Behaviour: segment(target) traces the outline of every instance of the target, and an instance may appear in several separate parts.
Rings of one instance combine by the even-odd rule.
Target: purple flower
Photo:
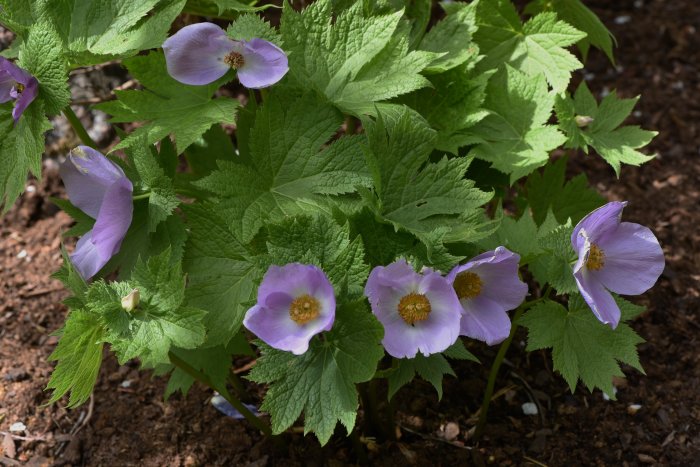
[[[598,319],[604,324],[608,324],[614,329],[619,323],[621,312],[610,292],[627,295],[639,295],[652,287],[664,269],[665,261],[659,242],[649,228],[635,223],[621,222],[621,214],[627,202],[611,202],[592,212],[579,222],[572,233],[571,242],[578,255],[578,260],[573,270],[579,291]]]
[[[284,51],[270,42],[256,38],[249,41],[238,41],[230,39],[224,30],[212,23],[197,23],[183,28],[166,40],[163,45],[169,74],[175,79],[183,83],[193,85],[203,85],[211,83],[225,75],[229,69],[236,69],[240,83],[249,88],[257,89],[270,86],[281,80],[288,70],[288,60]]]
[[[24,111],[36,97],[38,92],[38,83],[37,79],[4,57],[0,57],[0,103],[4,103],[14,99],[15,103],[12,114],[15,122],[16,123]]]
[[[89,147],[79,146],[72,151],[60,168],[60,174],[64,182],[69,199],[77,207],[96,220],[93,229],[86,233],[78,242],[75,250],[70,259],[83,278],[88,279],[95,275],[119,250],[122,241],[131,223],[133,211],[132,196],[133,186],[120,167],[115,164],[99,152]]]
[[[419,351],[426,356],[446,350],[459,337],[461,308],[457,296],[447,280],[438,273],[426,268],[422,274],[417,273],[405,260],[401,259],[385,267],[381,266],[375,267],[371,272],[365,288],[365,294],[369,299],[373,312],[384,326],[385,334],[382,343],[388,353],[397,358],[414,358]]]
[[[248,310],[243,322],[244,326],[273,348],[291,352],[299,356],[308,350],[310,338],[321,332],[330,330],[334,322],[336,305],[333,287],[322,270],[315,266],[296,263],[292,263],[281,267],[272,265],[266,273],[258,290],[257,304]]]
[[[483,341],[490,345],[495,345],[506,339],[510,332],[511,324],[507,311],[518,307],[524,300],[528,290],[527,285],[519,279],[518,272],[520,256],[499,245],[495,250],[486,252],[475,257],[465,264],[457,266],[447,275],[447,279],[454,289],[459,299],[462,309],[461,334]]]

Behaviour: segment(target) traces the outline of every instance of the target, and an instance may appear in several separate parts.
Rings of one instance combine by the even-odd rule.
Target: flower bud
[[[132,291],[126,296],[121,299],[121,304],[123,309],[128,312],[132,312],[138,305],[140,301],[140,293],[138,289],[132,289]]]
[[[584,128],[594,121],[593,117],[581,115],[578,115],[574,117],[574,118],[576,125],[580,128]]]

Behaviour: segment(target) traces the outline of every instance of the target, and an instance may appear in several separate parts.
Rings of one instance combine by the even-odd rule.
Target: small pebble
[[[628,406],[627,409],[628,414],[633,415],[635,415],[642,407],[641,405],[637,404],[632,404]]]
[[[17,254],[17,258],[22,259],[26,257],[27,257],[28,254],[27,251],[23,249]]]
[[[616,17],[614,20],[615,24],[622,25],[629,23],[631,20],[631,16],[627,15],[623,15]]]
[[[538,414],[538,410],[537,405],[531,402],[527,402],[522,404],[522,410],[525,415],[536,415]]]
[[[10,432],[22,432],[26,431],[26,427],[27,428],[25,424],[21,422],[15,422],[9,427]]]
[[[28,193],[32,193],[36,192],[36,186],[32,185],[28,185],[26,188],[26,192]]]
[[[119,385],[123,388],[129,388],[132,384],[131,380],[127,380],[129,379],[122,381],[123,382]]]
[[[454,422],[449,422],[444,426],[443,435],[444,439],[448,441],[452,441],[456,439],[460,433],[460,429],[458,424]]]

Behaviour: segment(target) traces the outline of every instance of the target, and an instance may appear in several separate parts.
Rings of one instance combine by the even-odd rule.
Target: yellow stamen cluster
[[[481,292],[483,283],[479,276],[475,273],[467,271],[463,271],[457,275],[453,284],[453,287],[456,292],[459,299],[471,299],[477,297]]]
[[[243,66],[245,62],[243,55],[237,52],[233,51],[229,53],[224,57],[224,62],[233,69],[237,69]]]
[[[586,261],[586,265],[587,269],[596,271],[601,269],[605,263],[605,255],[603,251],[595,244],[591,244],[590,250]]]
[[[423,294],[411,293],[401,298],[398,307],[398,312],[405,322],[412,325],[416,322],[426,320],[431,312],[431,305],[427,297]]]
[[[290,305],[289,310],[290,318],[298,324],[303,325],[313,320],[319,316],[320,312],[320,304],[317,299],[307,294],[304,294],[294,299]]]

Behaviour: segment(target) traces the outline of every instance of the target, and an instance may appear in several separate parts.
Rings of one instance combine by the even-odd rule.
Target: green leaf
[[[26,70],[39,81],[39,92],[37,98],[43,100],[44,110],[48,115],[57,115],[70,101],[71,96],[68,87],[68,73],[67,62],[63,54],[61,41],[52,25],[44,22],[35,24],[29,29],[27,38],[22,44],[19,50],[18,66]]]
[[[226,345],[236,334],[240,328],[245,313],[255,296],[256,284],[263,275],[253,263],[248,261],[248,252],[228,228],[228,224],[215,208],[202,203],[183,206],[191,230],[184,259],[184,268],[188,276],[188,287],[186,291],[187,304],[207,311],[204,321],[207,332],[206,346]]]
[[[148,89],[141,90],[116,91],[117,100],[99,104],[94,107],[112,115],[112,122],[120,123],[146,121],[147,123],[132,132],[113,149],[131,147],[142,142],[145,137],[147,144],[154,144],[169,134],[173,135],[178,153],[182,153],[186,148],[196,141],[213,125],[219,123],[234,123],[239,104],[237,100],[226,97],[210,98],[226,78],[206,86],[189,86],[178,82],[168,75],[164,55],[160,52],[152,52],[147,55],[134,57],[124,61],[131,75]]]
[[[280,34],[266,21],[261,16],[254,14],[244,14],[239,16],[236,20],[231,23],[227,29],[227,33],[233,40],[250,40],[254,38],[259,38],[267,40],[281,47],[283,44]],[[273,6],[274,5],[264,5],[262,8]]]
[[[12,116],[12,103],[0,104],[0,203],[2,207],[0,214],[7,212],[20,194],[23,192],[28,172],[32,173],[39,178],[41,177],[41,159],[44,148],[44,133],[53,127],[44,114],[43,107],[41,101],[35,100],[23,113],[15,126]]]
[[[504,62],[531,76],[544,75],[554,91],[558,93],[566,90],[572,71],[582,68],[582,64],[564,48],[576,43],[587,35],[567,23],[557,19],[557,15],[551,12],[538,14],[522,26],[515,8],[509,0],[479,0],[476,14],[478,29],[474,36],[481,53],[486,55],[477,66],[481,71],[497,68]]]
[[[471,160],[467,158],[449,159],[445,157],[435,163],[429,162],[429,157],[435,143],[435,133],[423,119],[409,109],[404,107],[398,115],[381,114],[377,120],[365,119],[363,124],[367,132],[369,143],[366,155],[373,176],[379,214],[398,228],[403,228],[419,236],[431,234],[438,228],[450,230],[462,214],[474,212],[491,198],[491,194],[476,189],[473,181],[463,178]]]
[[[70,215],[75,223],[70,229],[62,233],[62,237],[81,236],[93,228],[96,219],[94,219],[75,206],[68,200],[56,198],[50,198],[50,201],[57,206],[63,211]]]
[[[348,294],[351,298],[358,298],[362,296],[366,279],[369,273],[369,267],[364,262],[364,252],[362,240],[359,236],[351,240],[349,224],[340,226],[331,219],[325,216],[318,215],[311,217],[296,217],[268,227],[267,244],[270,264],[283,264],[297,262],[316,265],[324,271],[334,286],[340,300],[347,299]]]
[[[420,73],[435,57],[434,53],[419,51],[409,51],[411,28],[409,22],[400,22],[404,11],[378,16],[367,16],[363,11],[362,2],[357,2],[350,8],[340,13],[333,22],[330,0],[322,0],[314,3],[298,14],[288,4],[284,5],[280,31],[289,56],[290,74],[293,81],[305,89],[311,86],[324,95],[344,111],[353,114],[373,113],[375,102],[392,98],[430,84]]]
[[[432,86],[417,91],[400,98],[400,102],[409,106],[420,113],[428,122],[433,129],[437,130],[436,148],[458,155],[460,147],[480,141],[477,137],[467,130],[487,116],[489,112],[482,107],[486,96],[486,89],[487,83],[492,74],[488,72],[476,74],[468,70],[466,66],[459,66],[447,72],[429,76]]]
[[[168,353],[172,346],[188,349],[196,348],[204,342],[205,330],[203,321],[206,311],[184,304],[185,290],[185,279],[179,264],[172,265],[169,249],[161,254],[150,258],[147,263],[139,261],[132,274],[132,280],[128,283],[115,283],[107,284],[100,282],[93,285],[88,293],[88,305],[106,317],[109,330],[107,338],[121,363],[138,356],[145,365],[150,366],[169,362]],[[121,298],[132,289],[138,289],[141,297],[139,306],[128,314],[121,306]]]
[[[570,220],[566,224],[560,225],[549,231],[545,222],[538,232],[538,241],[540,249],[539,255],[528,267],[540,284],[548,283],[557,290],[560,294],[576,292],[578,289],[574,278],[572,268],[578,256],[571,245],[571,235],[574,230]],[[557,225],[550,210],[551,224]]]
[[[441,73],[468,62],[475,63],[480,49],[472,40],[472,35],[476,30],[476,24],[473,5],[457,4],[458,8],[451,12],[441,21],[431,28],[423,38],[418,48],[427,51],[439,54],[424,71],[428,73]]]
[[[585,174],[579,174],[567,182],[565,175],[567,163],[567,158],[563,157],[546,166],[542,172],[535,171],[528,177],[525,187],[527,194],[527,201],[532,210],[534,219],[537,224],[542,224],[549,210],[553,212],[559,222],[564,223],[570,218],[573,224],[577,223],[587,214],[604,204],[605,200],[599,193],[589,187],[587,178]]]
[[[176,214],[171,215],[164,221],[159,223],[154,233],[148,229],[151,222],[149,215],[149,204],[143,200],[134,203],[134,209],[132,221],[118,253],[114,255],[102,271],[107,272],[119,269],[119,279],[128,278],[139,259],[147,260],[150,256],[160,254],[168,248],[171,252],[171,261],[177,262],[181,259],[187,237],[187,232],[181,218]]]
[[[52,0],[31,0],[31,6],[25,4],[23,8],[32,10],[34,14],[32,20],[24,26],[28,26],[37,20],[42,19],[56,26],[59,35],[64,45],[60,48],[67,51],[72,67],[92,65],[113,59],[133,55],[139,51],[161,46],[173,21],[181,11],[185,4],[185,0],[112,0],[108,2],[85,2],[81,0],[67,0],[59,2]],[[29,21],[29,15],[24,15],[23,21]]]
[[[240,333],[226,346],[222,345],[211,347],[192,349],[171,349],[171,352],[197,370],[207,375],[215,388],[222,388],[226,386],[226,382],[232,366],[232,354],[253,354],[244,334]],[[191,386],[195,381],[187,372],[175,366],[165,391],[165,399],[177,391],[186,396]]]
[[[619,177],[621,163],[638,166],[652,159],[654,156],[647,156],[636,150],[647,145],[658,133],[654,131],[643,130],[637,125],[620,126],[629,115],[639,98],[627,99],[618,99],[614,91],[608,95],[598,104],[586,84],[582,81],[573,98],[558,96],[556,104],[556,112],[560,128],[568,135],[567,147],[582,148],[587,154],[589,145],[612,166]],[[576,117],[589,117],[593,120],[586,125],[581,127],[577,124]]]
[[[477,357],[467,350],[461,338],[459,338],[456,342],[443,352],[441,353],[445,356],[452,359],[474,361],[472,362],[480,363]]]
[[[86,306],[85,295],[88,289],[88,285],[74,267],[64,246],[62,246],[61,251],[63,262],[59,270],[52,274],[52,278],[60,280],[63,285],[73,294],[62,302],[72,309],[84,308]]]
[[[150,192],[148,199],[149,210],[148,217],[148,232],[154,232],[160,223],[168,218],[179,204],[171,179],[166,175],[156,159],[158,155],[154,147],[149,148],[144,138],[129,151],[130,158],[140,178],[141,189]]]
[[[87,401],[93,390],[102,361],[103,339],[104,330],[97,316],[85,310],[73,310],[69,314],[65,324],[60,333],[60,339],[56,348],[49,357],[49,361],[59,361],[52,373],[46,389],[53,389],[53,395],[47,404],[53,404],[70,391],[69,408],[73,408]]]
[[[340,420],[349,434],[353,430],[358,407],[357,383],[368,381],[374,376],[378,362],[385,353],[380,343],[383,334],[382,327],[362,302],[338,307],[333,329],[323,335],[323,340],[314,337],[308,351],[300,356],[276,350],[260,342],[261,356],[248,377],[257,383],[269,383],[269,388],[260,410],[270,412],[273,433],[278,434],[290,427],[303,412],[305,433],[314,432],[322,445],[326,444]]]
[[[438,401],[442,398],[443,392],[442,383],[445,375],[456,376],[451,366],[442,354],[438,353],[426,357],[419,353],[412,359],[395,359],[396,367],[387,375],[388,385],[388,398],[391,399],[400,388],[412,381],[416,373],[433,385],[438,395]]]
[[[625,363],[642,372],[643,370],[639,361],[636,346],[643,341],[626,323],[620,323],[615,330],[599,322],[579,295],[571,295],[568,310],[556,302],[548,301],[534,307],[521,318],[520,323],[528,328],[528,344],[526,350],[530,351],[552,347],[554,369],[560,372],[573,392],[579,379],[583,382],[590,391],[597,387],[614,399],[612,377],[623,376],[619,363]]]
[[[595,14],[579,0],[538,0],[528,5],[527,12],[535,12],[553,10],[559,18],[565,21],[581,31],[586,32],[586,37],[579,40],[577,44],[581,51],[585,61],[590,45],[597,47],[602,50],[614,64],[613,49],[614,38],[612,34]]]
[[[541,75],[529,76],[510,67],[506,66],[495,74],[487,86],[487,96],[484,106],[491,113],[469,131],[482,140],[471,150],[470,155],[491,162],[494,168],[510,175],[511,183],[548,162],[549,152],[565,142],[565,137],[555,126],[546,124],[550,117],[555,95],[549,93],[544,79]]]
[[[185,150],[185,156],[190,167],[195,176],[199,177],[204,176],[209,174],[218,168],[217,160],[221,160],[236,161],[235,150],[231,138],[222,128],[220,125],[214,125]]]
[[[346,136],[325,147],[341,123],[340,114],[333,108],[309,94],[297,97],[287,104],[270,92],[263,107],[259,109],[250,136],[250,160],[245,163],[218,161],[220,169],[194,184],[217,195],[220,199],[219,209],[238,238],[245,243],[249,243],[265,222],[305,213],[323,211],[330,214],[333,202],[329,196],[354,192],[356,186],[369,185],[369,179],[360,147],[361,136]]]

